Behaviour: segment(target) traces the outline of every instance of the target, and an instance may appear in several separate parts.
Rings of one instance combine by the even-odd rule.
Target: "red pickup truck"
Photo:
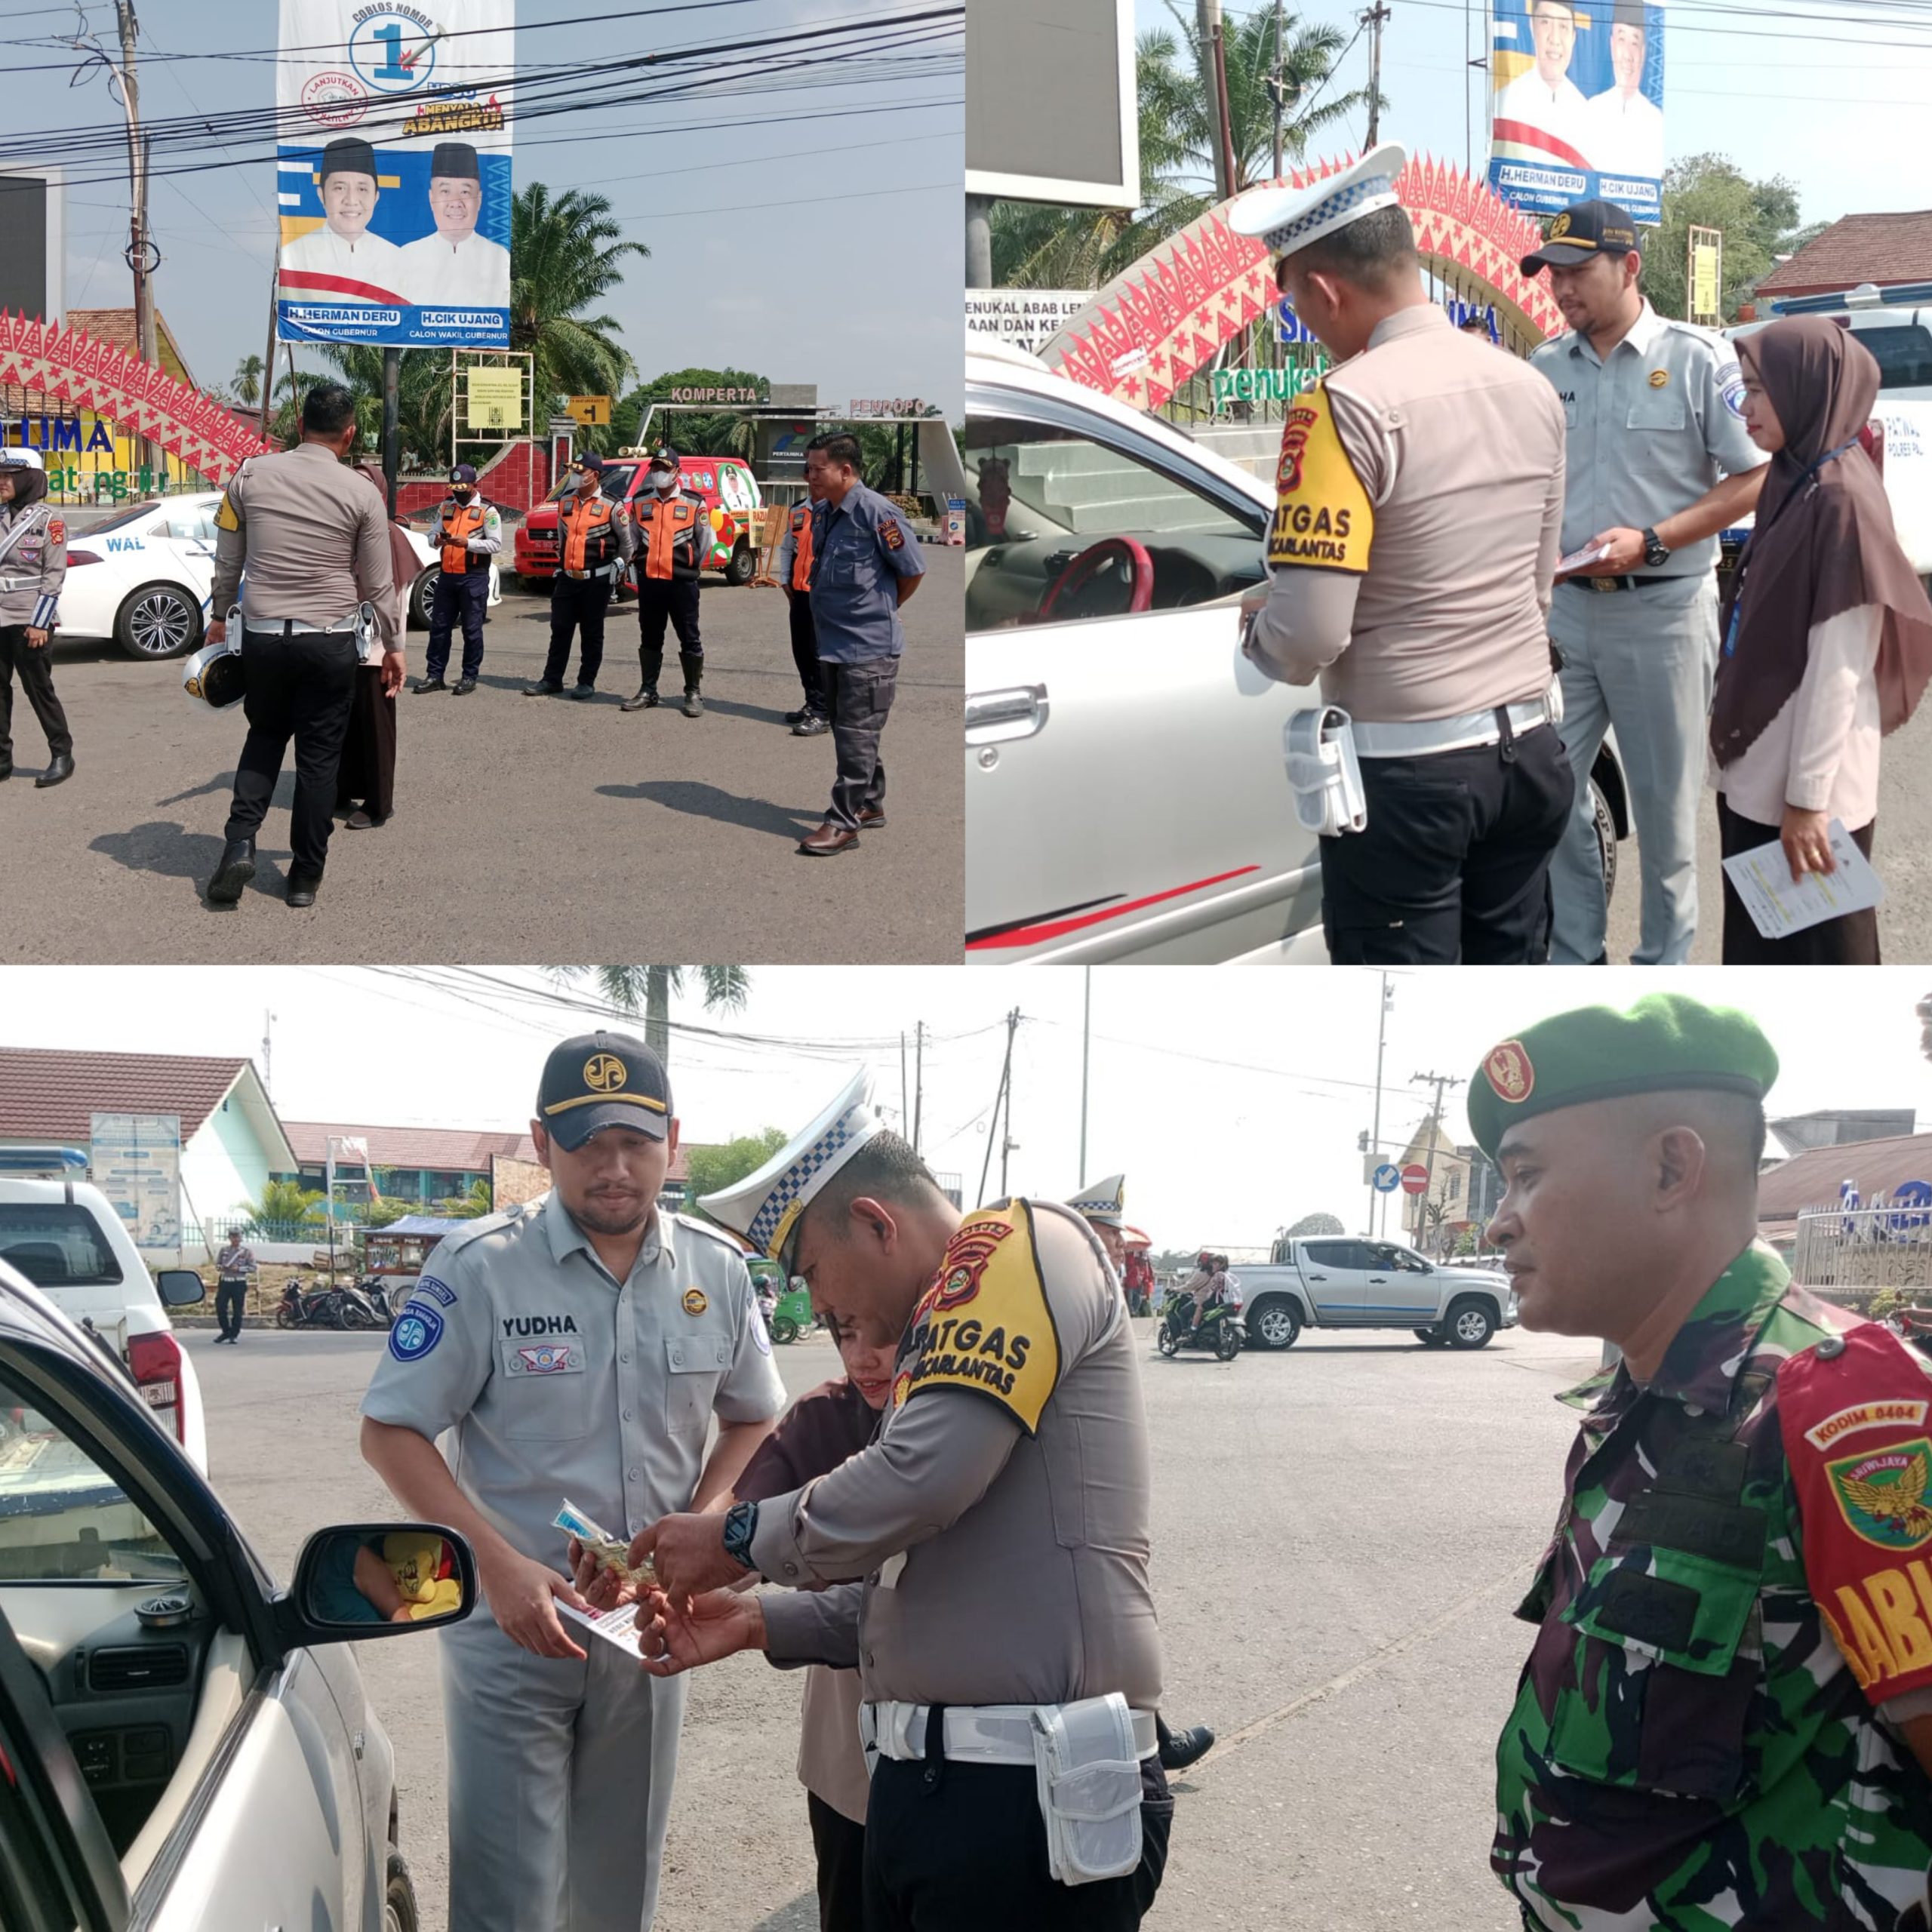
[[[762,507],[760,493],[749,465],[737,458],[687,456],[680,460],[683,489],[703,498],[709,515],[714,541],[704,567],[721,573],[728,583],[740,586],[750,581],[756,567],[757,543],[755,521]],[[514,549],[515,569],[527,582],[548,581],[556,574],[558,551],[558,501],[563,492],[560,487],[543,504],[531,509],[516,530]],[[645,484],[646,457],[607,459],[602,476],[602,492],[614,501],[627,503]]]

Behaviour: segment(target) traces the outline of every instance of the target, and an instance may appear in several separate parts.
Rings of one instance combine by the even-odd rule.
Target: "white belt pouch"
[[[1047,1831],[1051,1875],[1055,1881],[1072,1886],[1124,1875],[1136,1870],[1142,1857],[1141,1764],[1136,1750],[1132,1715],[1124,1698],[1118,1692],[1074,1703],[1037,1708],[1032,1713],[1034,1754],[1039,1801]]]
[[[1324,706],[1293,713],[1284,729],[1287,769],[1298,820],[1304,827],[1325,837],[1363,831],[1366,824],[1366,801],[1349,714],[1337,706]]]

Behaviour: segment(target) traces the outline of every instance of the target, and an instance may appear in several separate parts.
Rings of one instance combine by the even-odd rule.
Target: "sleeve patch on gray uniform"
[[[445,1331],[442,1316],[435,1308],[411,1303],[407,1305],[390,1331],[389,1350],[395,1358],[405,1363],[417,1360],[429,1354],[438,1343]]]
[[[420,1279],[411,1296],[412,1300],[418,1295],[429,1297],[445,1308],[454,1306],[457,1297],[442,1281],[433,1277],[424,1276]]]

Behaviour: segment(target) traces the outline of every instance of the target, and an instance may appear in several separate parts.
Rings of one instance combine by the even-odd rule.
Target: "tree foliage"
[[[686,1154],[691,1198],[695,1198],[730,1187],[755,1171],[783,1146],[788,1136],[782,1128],[771,1126],[755,1134],[739,1137],[721,1146],[693,1146]]]
[[[1345,1224],[1340,1218],[1327,1213],[1315,1213],[1303,1217],[1285,1231],[1287,1238],[1340,1235],[1346,1232]]]
[[[1663,184],[1663,222],[1658,229],[1644,232],[1642,285],[1659,314],[1681,319],[1687,315],[1688,230],[1693,226],[1713,228],[1723,235],[1720,312],[1728,323],[1781,255],[1789,254],[1823,231],[1824,223],[1801,227],[1798,189],[1783,175],[1752,182],[1724,155],[1704,153],[1684,158],[1669,165]]]
[[[307,1188],[298,1181],[282,1180],[268,1181],[257,1199],[250,1204],[249,1213],[260,1222],[281,1223],[296,1223],[318,1217],[322,1192]]]
[[[668,1008],[670,995],[685,992],[688,975],[696,975],[697,989],[706,1012],[741,1011],[748,1000],[752,983],[749,970],[738,965],[709,964],[691,967],[679,965],[609,965],[598,967],[559,967],[549,970],[551,978],[566,986],[591,978],[606,1001],[623,1014],[645,1017],[646,1041],[668,1068],[669,1057]]]
[[[651,443],[669,442],[685,454],[752,457],[756,427],[752,417],[740,411],[691,414],[681,410],[670,416],[660,414],[653,420]],[[617,446],[636,446],[646,405],[669,402],[672,390],[684,388],[761,388],[767,379],[751,372],[729,368],[689,368],[664,374],[629,392],[612,411]]]

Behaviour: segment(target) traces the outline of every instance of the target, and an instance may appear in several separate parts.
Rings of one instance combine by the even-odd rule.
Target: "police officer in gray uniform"
[[[1172,1808],[1156,1750],[1162,1654],[1148,1576],[1151,1457],[1130,1324],[1115,1278],[1088,1228],[1068,1207],[1016,1199],[961,1218],[909,1147],[878,1121],[863,1073],[806,1131],[738,1188],[705,1198],[705,1209],[809,1284],[815,1309],[876,1345],[902,1338],[891,1401],[874,1445],[798,1491],[709,1516],[673,1515],[632,1544],[632,1561],[651,1557],[661,1586],[638,1619],[647,1669],[663,1677],[753,1647],[783,1668],[817,1662],[860,1670],[863,1737],[872,1770],[864,1842],[867,1932],[1136,1927],[1152,1900],[1164,1866]],[[755,1573],[790,1588],[759,1598],[723,1587]],[[1063,1777],[1085,1768],[1048,1798],[1044,1768]],[[1088,1819],[1069,1815],[1074,1791]]]
[[[439,1244],[396,1324],[364,1403],[363,1453],[405,1508],[461,1531],[474,1546],[485,1605],[443,1645],[444,1701],[449,1768],[450,1924],[466,1932],[641,1932],[654,1917],[685,1700],[682,1684],[644,1677],[620,1649],[560,1617],[559,1605],[583,1606],[567,1574],[571,1546],[553,1521],[566,1499],[617,1538],[728,1491],[785,1403],[738,1246],[715,1229],[656,1205],[678,1140],[669,1084],[656,1055],[629,1035],[600,1032],[566,1041],[546,1060],[531,1132],[553,1187],[540,1201],[481,1219]],[[713,1416],[720,1435],[707,1461],[703,1445]]]
[[[1740,366],[1729,344],[1706,331],[1657,315],[1639,289],[1641,254],[1632,217],[1616,203],[1586,200],[1555,217],[1546,245],[1521,263],[1526,278],[1547,268],[1552,293],[1572,331],[1541,345],[1531,361],[1558,391],[1567,423],[1562,553],[1601,549],[1607,554],[1557,583],[1549,620],[1562,659],[1563,737],[1577,780],[1571,819],[1552,864],[1554,961],[1594,963],[1606,958],[1607,905],[1588,779],[1607,728],[1614,726],[1630,791],[1641,868],[1641,933],[1633,964],[1677,964],[1689,956],[1697,919],[1696,835],[1706,727],[1717,652],[1716,537],[1752,511],[1768,460],[1745,432]]]
[[[360,657],[361,606],[369,605],[383,646],[383,690],[392,697],[404,679],[400,599],[395,591],[388,525],[381,497],[344,462],[358,435],[354,396],[337,384],[316,384],[303,398],[301,441],[289,451],[250,459],[228,485],[215,518],[217,532],[208,643],[225,640],[226,616],[241,589],[248,736],[238,762],[223,851],[206,891],[210,904],[235,904],[257,872],[255,843],[292,737],[297,768],[286,899],[292,907],[313,905],[321,881]]]
[[[857,845],[860,829],[884,827],[885,775],[878,746],[892,704],[904,641],[898,611],[915,592],[925,568],[918,538],[901,512],[860,480],[861,450],[856,438],[842,432],[815,438],[807,445],[806,466],[813,491],[810,609],[836,756],[836,774],[826,820],[797,848],[807,856],[830,856]]]
[[[72,740],[63,708],[56,694],[48,659],[66,567],[66,528],[58,509],[45,502],[48,481],[42,457],[34,450],[6,445],[0,437],[0,780],[12,777],[11,726],[14,681],[16,673],[47,740],[51,762],[35,781],[35,789],[61,783],[73,773]]]

